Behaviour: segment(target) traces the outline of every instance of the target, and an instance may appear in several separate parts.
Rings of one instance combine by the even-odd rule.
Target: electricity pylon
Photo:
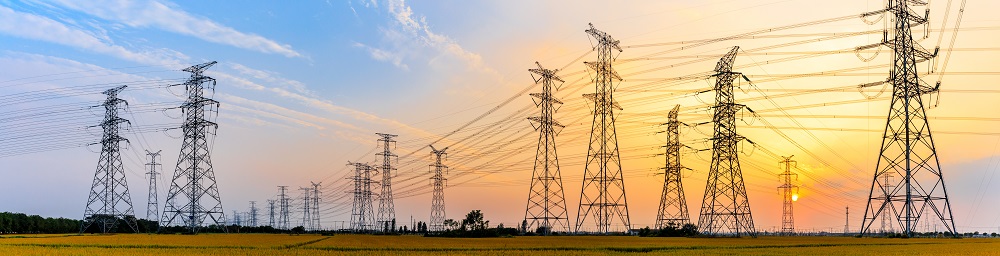
[[[593,117],[590,140],[583,179],[575,231],[579,233],[588,216],[592,216],[596,224],[595,232],[607,234],[612,231],[612,222],[618,221],[622,232],[629,232],[631,228],[625,192],[625,186],[623,178],[615,125],[615,110],[623,110],[613,97],[614,85],[615,80],[622,81],[621,77],[611,68],[615,57],[612,50],[622,51],[619,42],[606,33],[595,28],[590,24],[590,28],[584,31],[597,40],[593,49],[597,52],[598,58],[596,62],[584,62],[594,71],[595,93],[583,95],[594,102]]]
[[[273,228],[278,228],[276,227],[275,204],[276,200],[273,200],[269,199],[270,200],[267,200],[268,205],[269,225],[267,225]]]
[[[138,233],[138,227],[134,215],[131,197],[127,185],[125,173],[120,152],[121,142],[129,143],[127,139],[118,135],[122,124],[131,122],[118,116],[118,112],[128,104],[125,100],[118,98],[118,94],[127,86],[120,86],[103,92],[107,97],[103,104],[98,106],[105,108],[105,118],[99,126],[104,130],[100,144],[102,148],[85,209],[83,220],[80,227],[80,233],[85,232],[92,224],[98,224],[98,230],[102,233],[115,232],[119,221],[123,221],[134,232]]]
[[[147,203],[147,211],[146,220],[151,221],[159,221],[158,206],[158,200],[157,179],[161,170],[161,164],[156,161],[162,151],[152,152],[145,150],[150,162],[146,164],[149,170],[146,174],[149,176],[149,188]]]
[[[797,174],[791,172],[791,168],[793,165],[797,165],[797,161],[791,160],[791,156],[782,158],[785,159],[779,163],[784,164],[784,172],[779,174],[778,175],[779,179],[783,181],[783,184],[778,187],[783,192],[782,223],[781,231],[782,235],[791,235],[795,234],[793,208],[793,201],[797,200],[797,194],[799,186],[793,184],[793,176],[797,182]]]
[[[682,183],[682,171],[683,167],[680,160],[680,149],[683,145],[679,141],[679,127],[680,123],[677,118],[680,105],[676,105],[668,114],[667,131],[667,142],[665,146],[665,153],[666,159],[664,168],[664,179],[663,188],[659,205],[655,227],[661,229],[672,226],[678,228],[682,227],[686,224],[690,224],[690,219],[685,195]]]
[[[311,196],[312,192],[312,189],[308,187],[300,187],[300,190],[303,191],[303,209],[302,207],[303,212],[301,225],[307,230],[313,230],[312,225],[312,219],[311,215],[312,211],[312,200]]]
[[[429,166],[434,168],[434,175],[430,178],[432,182],[433,188],[432,203],[429,224],[429,231],[440,232],[445,230],[444,221],[446,217],[444,195],[444,189],[447,179],[442,175],[447,171],[448,167],[442,164],[442,157],[447,155],[446,151],[448,147],[438,150],[431,145],[432,153],[436,157],[435,163]]]
[[[717,79],[714,89],[716,93],[713,119],[714,127],[713,146],[712,150],[713,155],[702,205],[700,213],[698,226],[702,234],[713,236],[735,236],[748,235],[756,238],[756,234],[740,166],[737,144],[746,138],[736,132],[735,116],[745,105],[735,103],[733,85],[733,81],[741,76],[741,73],[732,71],[732,67],[739,48],[738,45],[721,58],[714,70],[717,74],[711,75]]]
[[[558,109],[552,106],[563,102],[553,97],[553,89],[559,89],[554,81],[565,82],[555,74],[559,70],[545,69],[536,61],[537,69],[529,69],[536,84],[542,84],[542,93],[531,93],[536,106],[541,109],[541,115],[536,117],[528,117],[534,127],[539,133],[539,139],[537,147],[533,173],[526,207],[525,218],[528,224],[527,228],[536,227],[544,235],[550,234],[555,229],[564,232],[569,232],[568,210],[566,206],[555,140],[556,133],[555,128],[565,127],[553,118],[553,114]]]
[[[290,225],[290,213],[289,208],[290,200],[287,194],[287,186],[278,186],[279,190],[279,200],[278,198],[279,208],[277,228],[281,230],[288,230]]]
[[[934,58],[937,52],[929,53],[914,42],[910,27],[928,22],[926,16],[913,14],[908,5],[912,3],[925,4],[919,1],[905,0],[890,0],[886,11],[893,17],[893,28],[892,39],[886,38],[882,44],[893,49],[893,67],[887,80],[893,87],[891,106],[889,111],[880,154],[872,184],[861,231],[862,234],[868,234],[871,226],[880,215],[893,214],[904,235],[912,237],[916,222],[920,221],[922,209],[929,208],[952,235],[958,235],[933,138],[921,95],[939,91],[940,83],[933,86],[926,85],[918,76],[916,64]],[[887,193],[875,193],[882,185],[877,177],[884,173],[894,173],[900,177],[894,188]]]
[[[885,172],[881,175],[882,181],[880,188],[883,195],[889,195],[895,186],[893,184],[891,180],[893,177],[891,172]],[[894,231],[893,225],[890,220],[891,214],[882,214],[881,217],[881,228],[879,233],[893,233]]]
[[[382,163],[379,169],[382,175],[378,214],[377,218],[380,228],[389,225],[395,218],[395,214],[391,183],[392,174],[397,170],[392,164],[393,159],[398,156],[391,151],[390,145],[395,146],[395,140],[392,139],[398,135],[383,133],[375,133],[381,137],[378,141],[383,148],[382,152],[375,154],[381,158]]]
[[[321,200],[320,193],[320,187],[322,182],[316,183],[318,182],[310,182],[312,186],[312,190],[313,196],[312,195],[313,204],[311,218],[312,216],[312,230],[322,230],[321,223],[320,213],[320,209],[319,204]]]
[[[184,121],[181,127],[184,137],[174,174],[168,192],[161,222],[160,229],[175,224],[184,224],[190,233],[196,233],[209,217],[215,225],[225,225],[226,219],[211,160],[211,151],[213,144],[209,136],[214,135],[219,125],[212,120],[217,116],[219,102],[210,98],[214,91],[216,80],[202,74],[206,69],[218,63],[214,61],[185,68],[183,71],[191,73],[191,77],[183,84],[187,95],[187,100],[180,106],[184,114]]]
[[[354,197],[352,208],[351,221],[351,229],[355,232],[363,233],[372,231],[375,225],[375,215],[373,211],[372,200],[373,193],[371,189],[373,181],[371,176],[374,168],[370,165],[363,163],[349,162],[348,165],[355,167],[355,175],[350,178],[354,184],[354,191],[352,192]]]
[[[254,227],[258,226],[258,209],[256,206],[256,202],[254,201],[250,201],[249,223],[249,226]]]

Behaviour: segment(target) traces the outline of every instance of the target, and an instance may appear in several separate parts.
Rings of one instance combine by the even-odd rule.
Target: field
[[[141,234],[122,234],[118,235],[10,235],[0,236],[0,255],[359,255],[596,255],[617,254],[640,255],[943,255],[1000,255],[1000,239],[971,238],[961,239],[897,239],[875,238],[821,237],[701,238],[604,237],[590,236],[488,238],[428,238],[416,236],[337,235],[333,236],[304,235],[251,234],[153,235]]]

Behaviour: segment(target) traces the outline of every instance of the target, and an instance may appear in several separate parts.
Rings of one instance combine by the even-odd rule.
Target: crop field
[[[943,255],[1000,255],[1000,239],[971,238],[961,239],[896,239],[874,238],[821,237],[702,238],[611,237],[585,236],[491,238],[431,238],[416,236],[338,235],[334,236],[263,234],[150,235],[146,234],[119,234],[115,235],[10,235],[0,236],[0,255],[383,255],[594,255],[617,254],[640,255]]]

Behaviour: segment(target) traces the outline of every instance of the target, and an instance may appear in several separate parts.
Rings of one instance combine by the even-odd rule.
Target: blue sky
[[[157,87],[186,78],[181,68],[209,61],[220,61],[208,74],[219,81],[214,97],[222,103],[214,159],[226,210],[246,211],[247,201],[273,199],[277,185],[304,186],[310,181],[324,181],[331,199],[324,207],[325,222],[348,219],[350,199],[344,197],[346,161],[374,160],[375,131],[400,134],[399,155],[410,155],[399,174],[401,195],[396,204],[399,217],[427,218],[430,199],[426,187],[427,145],[533,85],[526,70],[539,61],[548,68],[563,68],[570,85],[559,93],[567,103],[557,118],[570,125],[561,137],[566,194],[571,216],[575,216],[582,166],[573,157],[586,153],[587,103],[579,95],[593,89],[571,82],[587,78],[583,62],[594,58],[585,30],[589,21],[629,46],[620,58],[653,56],[673,46],[649,47],[641,44],[678,43],[878,10],[883,1],[828,2],[786,0],[764,1],[638,1],[625,4],[596,1],[262,1],[234,2],[216,1],[12,1],[0,0],[0,95],[10,101],[25,92],[44,91],[42,100],[4,105],[0,115],[60,104],[79,107],[95,105],[102,99],[100,92],[116,83],[133,84],[121,95],[135,105],[129,116],[138,127],[164,127],[179,123],[164,106],[182,101],[177,91]],[[655,125],[673,104],[702,105],[708,96],[674,99],[670,90],[696,89],[706,83],[698,80],[673,87],[644,85],[648,81],[710,70],[718,56],[737,44],[748,50],[811,37],[790,34],[850,32],[882,28],[878,21],[870,25],[854,18],[781,32],[785,38],[735,40],[689,49],[674,49],[663,62],[623,61],[621,72],[639,71],[694,59],[705,62],[660,69],[627,77],[623,89],[622,145],[629,148],[627,164],[634,223],[651,226],[658,200],[657,150],[662,141]],[[530,163],[533,139],[528,121],[503,122],[509,114],[521,120],[531,114],[531,100],[525,95],[439,144],[452,145],[454,187],[449,187],[449,217],[482,208],[489,219],[510,224],[521,219],[531,165],[519,162],[522,156]],[[48,216],[80,217],[97,155],[83,145],[98,140],[93,131],[82,128],[101,119],[87,111],[65,113],[79,119],[54,121],[39,127],[5,126],[12,134],[34,130],[49,132],[3,148],[7,152],[35,152],[0,157],[0,211],[26,212]],[[811,155],[765,129],[747,129],[770,150],[783,155],[796,155],[818,178],[803,180],[803,227],[840,229],[842,204],[861,209],[878,148],[880,133],[789,132]],[[998,189],[988,181],[997,167],[997,135],[938,135],[944,169],[955,169],[956,216],[972,216],[971,209],[996,198],[982,196]],[[960,33],[954,56],[948,70],[959,72],[994,72],[996,51],[973,50],[995,47],[997,21],[986,12],[998,4],[972,1],[961,26],[981,29]],[[164,150],[164,180],[172,173],[180,142],[175,132],[156,131],[130,135],[133,142],[125,155],[136,213],[145,213],[146,192],[142,150]],[[745,167],[760,227],[780,226],[771,159],[761,155],[747,156],[753,167]],[[746,68],[753,79],[888,63],[887,52],[870,62],[861,62],[854,54],[784,65]],[[997,105],[994,94],[945,94],[942,106],[928,113],[941,116],[993,118],[974,110]],[[853,85],[880,79],[888,70],[883,68],[845,76],[760,83],[762,87],[778,90]],[[764,51],[811,51],[844,49],[879,41],[879,36],[865,35]],[[885,100],[853,105],[799,111],[804,115],[884,115]],[[761,109],[859,98],[854,94],[804,96],[751,107]],[[802,120],[807,127],[882,129],[880,120]],[[935,123],[936,130],[991,132],[994,121],[964,121]],[[946,85],[956,90],[972,90],[993,82],[988,75],[948,77]],[[700,203],[705,171],[692,173],[687,200],[693,210]],[[978,214],[959,226],[995,225],[995,214]],[[752,55],[738,58],[736,64],[755,64],[779,57]],[[944,2],[932,4],[932,29],[939,28]],[[930,48],[942,37],[949,43],[950,34],[933,32],[921,43]],[[689,155],[694,169],[705,169],[699,154]],[[528,152],[514,157],[497,156],[510,150]],[[843,184],[843,194],[807,192],[828,191]],[[795,126],[776,116],[775,125]],[[861,220],[852,210],[852,227]],[[956,5],[947,21],[954,22]],[[53,140],[74,142],[54,145]]]

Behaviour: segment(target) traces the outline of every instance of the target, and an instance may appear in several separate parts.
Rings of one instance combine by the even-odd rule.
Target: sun
[[[793,194],[792,197],[792,201],[797,201],[799,197],[799,195],[797,194]]]

